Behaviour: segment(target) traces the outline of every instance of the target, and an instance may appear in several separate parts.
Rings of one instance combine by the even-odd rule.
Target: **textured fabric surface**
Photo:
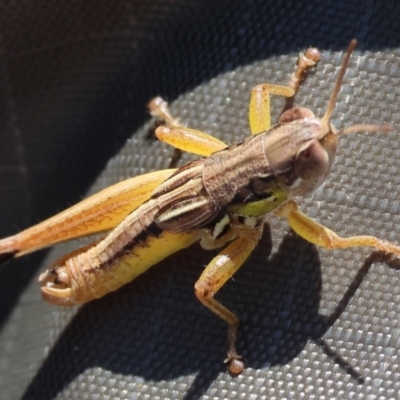
[[[189,126],[205,131],[229,143],[249,135],[247,115],[250,88],[261,82],[286,83],[300,52],[312,44],[323,51],[323,59],[301,88],[295,103],[309,107],[320,116],[324,112],[343,52],[351,38],[356,37],[360,43],[351,63],[333,120],[338,128],[354,123],[391,123],[398,127],[391,133],[350,135],[342,139],[337,161],[327,183],[310,198],[298,199],[303,210],[342,235],[369,233],[400,243],[399,210],[400,157],[399,152],[400,6],[394,2],[352,1],[189,1],[151,0],[115,2],[103,1],[3,2],[0,7],[0,236],[12,234],[78,201],[81,197],[128,177],[168,166],[174,150],[154,139],[145,104],[157,94],[169,100],[173,113]],[[56,308],[42,302],[36,280],[40,270],[60,256],[86,242],[80,241],[19,259],[0,268],[0,390],[2,399],[287,399],[397,399],[400,389],[400,265],[364,248],[330,252],[316,248],[290,233],[286,222],[272,218],[271,228],[245,265],[221,291],[218,298],[241,317],[239,351],[245,356],[246,370],[240,377],[230,378],[223,363],[226,349],[226,325],[197,302],[192,286],[213,254],[194,246],[171,257],[119,291],[77,309]],[[273,109],[275,121],[284,102],[274,98]],[[192,158],[183,154],[181,165]]]

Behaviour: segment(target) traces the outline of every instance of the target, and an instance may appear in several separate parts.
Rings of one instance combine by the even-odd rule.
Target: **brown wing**
[[[211,224],[220,214],[221,208],[216,205],[206,193],[203,188],[198,195],[182,197],[168,204],[164,207],[156,214],[155,219],[156,224],[163,230],[173,233],[178,233],[185,232],[196,229],[203,228]]]

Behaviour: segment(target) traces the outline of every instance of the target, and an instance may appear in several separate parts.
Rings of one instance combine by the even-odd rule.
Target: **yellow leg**
[[[183,127],[177,127],[161,126],[156,129],[156,135],[159,140],[165,142],[174,147],[187,152],[202,156],[208,156],[227,147],[227,145],[221,141],[203,132]]]
[[[356,247],[372,247],[378,250],[393,254],[400,255],[400,247],[388,242],[372,236],[363,235],[359,236],[354,236],[346,238],[341,238],[334,232],[320,224],[314,221],[299,210],[297,205],[294,201],[290,201],[276,211],[276,214],[285,217],[288,221],[292,229],[303,238],[308,241],[319,246],[329,249]]]
[[[313,67],[320,58],[320,54],[318,50],[314,48],[309,48],[305,55],[299,53],[299,60],[295,71],[292,75],[287,86],[274,85],[266,83],[258,85],[252,89],[249,110],[249,120],[251,133],[255,135],[268,130],[271,128],[270,113],[270,94],[282,96],[289,98],[293,97],[297,91],[304,74],[309,68]]]
[[[128,215],[150,197],[155,188],[173,174],[176,170],[170,169],[150,173],[123,181],[111,186],[56,215],[40,223],[17,234],[0,240],[0,263],[13,257],[17,257],[55,244],[109,230],[115,227]]]
[[[266,83],[263,84],[260,84],[254,87],[251,92],[251,97],[249,109],[249,115],[250,131],[254,135],[261,133],[270,129],[271,125],[270,106],[270,94],[283,96],[288,98],[294,96],[295,92],[292,88],[285,86],[274,85]]]
[[[181,125],[178,119],[174,119],[169,112],[167,102],[158,96],[150,102],[148,106],[152,115],[160,118],[166,121],[167,125],[158,127],[155,132],[158,139],[178,149],[201,156],[208,156],[215,152],[223,149],[227,147],[226,144],[210,135],[197,130],[187,128]]]
[[[229,363],[229,370],[234,375],[241,373],[244,367],[241,358],[236,349],[236,344],[239,321],[238,317],[219,302],[213,298],[218,291],[234,273],[238,270],[254,249],[260,238],[261,232],[257,230],[250,233],[250,231],[248,236],[239,238],[234,241],[212,260],[206,268],[195,285],[195,292],[197,297],[204,305],[221,318],[228,323],[228,347],[227,358],[225,362]]]

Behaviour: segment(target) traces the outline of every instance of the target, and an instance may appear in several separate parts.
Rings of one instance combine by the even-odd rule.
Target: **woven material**
[[[360,43],[347,75],[332,121],[340,128],[352,123],[391,123],[399,127],[400,33],[398,19],[400,8],[395,2],[347,1],[186,1],[152,0],[113,2],[103,0],[10,2],[0,5],[0,235],[10,235],[69,206],[85,196],[124,178],[167,167],[174,151],[153,138],[145,103],[157,94],[169,99],[173,114],[190,127],[206,131],[230,143],[248,135],[247,113],[250,89],[260,82],[286,83],[296,61],[297,53],[312,45],[322,50],[323,59],[301,88],[295,103],[309,107],[318,115],[323,115],[343,51],[354,36]],[[271,219],[272,242],[267,233],[246,264],[221,291],[218,298],[241,317],[239,350],[246,358],[246,370],[239,378],[231,378],[222,362],[226,351],[226,325],[196,301],[192,286],[214,253],[202,251],[198,245],[172,256],[126,287],[79,309],[56,308],[42,302],[36,280],[39,271],[56,258],[85,242],[65,245],[8,263],[0,268],[0,383],[2,399],[164,399],[321,398],[396,399],[400,390],[400,273],[398,264],[364,248],[330,252],[318,249],[290,233],[286,221]],[[349,135],[342,139],[338,159],[328,182],[310,198],[298,200],[303,210],[342,235],[370,233],[400,243],[399,195],[400,191],[399,128],[390,133]],[[275,121],[283,102],[275,98],[273,105]],[[191,159],[184,154],[181,164]]]

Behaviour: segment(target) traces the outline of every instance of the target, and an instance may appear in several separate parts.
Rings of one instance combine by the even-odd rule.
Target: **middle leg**
[[[261,234],[261,230],[249,230],[247,235],[239,238],[235,240],[215,257],[206,268],[198,280],[195,285],[195,293],[198,299],[208,308],[228,324],[228,350],[225,362],[229,364],[229,369],[232,375],[236,375],[240,374],[244,368],[241,356],[237,353],[236,346],[237,336],[239,321],[238,317],[213,297],[232,275],[236,272],[249,256],[259,241]]]
[[[167,125],[159,126],[156,130],[155,134],[159,140],[167,143],[177,149],[202,156],[208,156],[215,152],[223,149],[227,147],[225,143],[212,136],[197,130],[187,128],[181,124],[178,119],[174,119],[169,112],[167,102],[160,97],[152,99],[148,105],[149,108],[152,115],[160,118],[166,121]]]

